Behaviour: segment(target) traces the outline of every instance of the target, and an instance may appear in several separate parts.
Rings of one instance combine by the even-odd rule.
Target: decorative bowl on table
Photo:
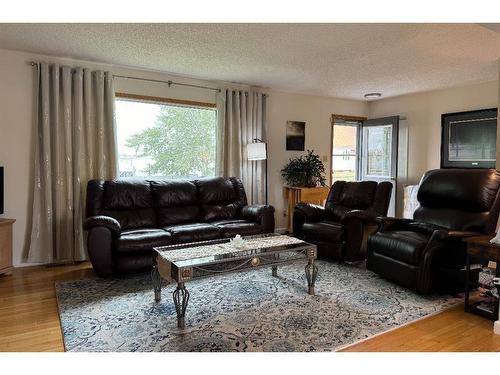
[[[245,240],[240,236],[242,235],[237,234],[235,237],[230,240],[230,242],[234,247],[239,249],[244,247],[245,243]]]

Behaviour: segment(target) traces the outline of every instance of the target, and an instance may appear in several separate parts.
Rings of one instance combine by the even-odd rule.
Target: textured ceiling
[[[458,24],[0,24],[0,48],[82,59],[157,70],[200,78],[234,82],[302,93],[360,99],[368,92],[382,92],[385,97],[498,79],[498,59],[500,55],[500,36],[498,25]]]

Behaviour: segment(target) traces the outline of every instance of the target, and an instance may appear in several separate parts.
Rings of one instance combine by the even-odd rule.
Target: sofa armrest
[[[83,226],[84,230],[89,230],[95,227],[104,227],[108,229],[112,233],[113,237],[119,237],[121,231],[121,227],[118,221],[112,217],[100,215],[98,216],[93,216],[86,219]]]
[[[413,222],[408,224],[408,228],[409,228],[417,232],[431,234],[436,231],[443,231],[447,233],[450,231],[446,228],[438,225],[427,223],[421,222],[417,222]]]
[[[263,226],[263,233],[270,233],[274,232],[275,228],[275,223],[274,214],[275,210],[273,206],[267,205],[249,205],[245,206],[241,209],[240,218],[250,221],[257,222]]]
[[[113,243],[113,234],[110,230],[103,226],[95,226],[88,229],[87,244],[87,251],[94,270],[100,277],[111,277],[113,274],[113,253],[112,249]]]
[[[470,231],[459,231],[453,230],[448,232],[448,236],[452,238],[461,239],[463,239],[469,237],[484,235],[483,233]]]
[[[434,231],[433,229],[431,236],[429,240],[429,244],[433,243],[433,241],[442,241],[446,240],[449,236],[449,234],[448,230],[444,229],[435,229]]]
[[[381,225],[380,230],[390,230],[405,229],[418,232],[430,234],[434,239],[441,240],[447,238],[452,238],[461,239],[473,236],[478,236],[482,234],[478,232],[468,231],[450,230],[441,226],[429,223],[417,222],[411,219],[403,219],[383,217],[379,217],[375,220]]]
[[[352,210],[343,215],[340,221],[343,224],[347,223],[350,220],[359,220],[364,223],[366,224],[371,223],[375,223],[376,217],[372,212],[364,210]]]
[[[264,215],[274,214],[274,207],[267,205],[260,205],[254,204],[256,205],[250,205],[244,206],[241,210],[240,216],[244,219],[253,221],[260,222],[260,221]]]
[[[409,224],[409,228],[411,228],[414,230],[430,234],[432,235],[433,239],[439,240],[443,240],[448,238],[452,238],[460,240],[468,237],[481,235],[481,233],[470,231],[449,230],[449,229],[441,226],[427,223],[414,222]]]
[[[398,218],[390,217],[378,217],[375,219],[379,227],[379,231],[402,229],[408,228],[408,225],[413,222],[413,219]]]
[[[300,202],[294,207],[292,227],[293,225],[293,233],[295,237],[301,238],[303,237],[302,233],[302,229],[303,225],[307,222],[316,222],[324,220],[326,217],[326,210],[322,206]]]
[[[326,216],[326,212],[324,207],[318,205],[306,203],[299,202],[294,209],[294,215],[300,215],[304,217],[305,222],[315,222],[324,220]]]
[[[366,251],[368,236],[376,232],[377,228],[376,221],[375,222],[376,216],[372,212],[364,210],[350,210],[341,217],[340,222],[343,226],[344,240],[342,250],[342,259],[346,261],[358,261],[366,258]]]

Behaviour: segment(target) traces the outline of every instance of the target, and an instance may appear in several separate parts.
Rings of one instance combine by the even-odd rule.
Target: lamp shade
[[[263,160],[267,159],[267,156],[266,143],[260,142],[256,142],[258,143],[251,143],[247,144],[247,156],[248,160]]]

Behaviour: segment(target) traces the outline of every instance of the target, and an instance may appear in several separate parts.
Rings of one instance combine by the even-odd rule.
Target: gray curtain
[[[248,161],[246,151],[246,145],[256,138],[266,141],[265,131],[266,111],[266,94],[255,92],[247,92],[236,90],[223,90],[218,95],[217,105],[218,109],[218,127],[216,171],[217,175],[229,177],[233,176],[241,178],[250,204],[261,204],[265,202],[265,161]]]
[[[25,262],[59,263],[86,260],[86,255],[82,225],[84,214],[84,199],[87,181],[94,178],[115,178],[117,168],[113,77],[111,73],[42,63],[38,65],[37,132],[31,230],[29,245],[25,254]]]

